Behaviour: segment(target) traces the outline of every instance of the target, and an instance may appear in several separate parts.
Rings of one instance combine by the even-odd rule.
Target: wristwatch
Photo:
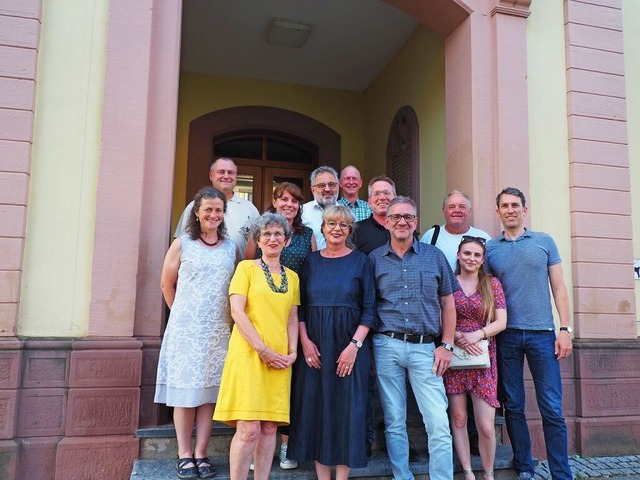
[[[448,343],[444,342],[440,344],[442,345],[441,346],[450,352],[453,352],[454,349],[452,345]]]
[[[364,344],[360,341],[354,338],[352,338],[351,341],[351,343],[355,344],[358,349],[360,349],[363,345]]]
[[[573,334],[573,328],[570,326],[562,326],[558,329],[561,331],[565,331],[571,334],[572,332]]]

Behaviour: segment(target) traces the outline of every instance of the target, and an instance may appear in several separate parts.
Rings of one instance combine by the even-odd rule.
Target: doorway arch
[[[341,161],[341,136],[329,127],[310,117],[293,111],[275,107],[261,106],[243,106],[223,109],[208,113],[192,120],[189,127],[186,203],[206,181],[209,167],[214,158],[213,147],[214,139],[236,132],[255,130],[277,132],[307,141],[317,148],[317,165],[328,165],[339,170]]]

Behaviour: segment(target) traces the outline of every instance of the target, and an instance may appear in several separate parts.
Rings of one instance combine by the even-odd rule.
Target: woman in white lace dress
[[[211,433],[213,411],[217,399],[230,333],[229,320],[228,288],[237,261],[236,244],[225,236],[224,215],[227,206],[224,194],[212,187],[205,187],[196,194],[193,209],[187,222],[186,233],[174,240],[166,255],[161,276],[161,287],[165,301],[171,310],[159,357],[155,402],[174,407],[174,422],[178,444],[178,478],[212,478],[216,472],[206,456],[207,443]],[[191,440],[194,421],[196,425],[196,448],[192,450]]]

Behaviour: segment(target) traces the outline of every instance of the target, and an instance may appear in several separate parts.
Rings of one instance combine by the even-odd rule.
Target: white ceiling
[[[185,71],[357,91],[365,91],[418,25],[418,21],[381,0],[184,0],[183,9],[181,69]],[[311,24],[311,33],[304,47],[300,49],[276,46],[266,43],[267,28],[275,17],[295,20]]]

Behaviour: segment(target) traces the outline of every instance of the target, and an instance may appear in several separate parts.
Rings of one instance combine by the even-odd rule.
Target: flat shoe
[[[215,468],[211,463],[207,457],[202,458],[195,458],[195,464],[197,468],[198,472],[200,478],[211,478],[215,476],[217,472]]]
[[[198,478],[198,470],[196,466],[193,458],[186,457],[184,458],[179,458],[177,462],[177,472],[178,478],[185,480],[190,480]],[[190,467],[186,466],[190,464],[194,465]]]

